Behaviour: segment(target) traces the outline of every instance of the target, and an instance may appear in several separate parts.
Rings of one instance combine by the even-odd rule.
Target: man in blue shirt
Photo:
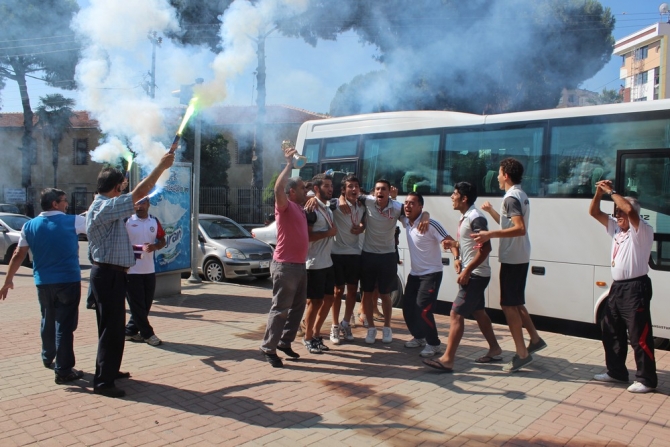
[[[83,378],[83,373],[74,369],[75,359],[73,348],[73,335],[78,323],[78,309],[81,293],[81,275],[78,252],[78,233],[85,233],[85,219],[81,216],[67,215],[68,202],[64,191],[53,188],[47,188],[41,192],[41,206],[44,211],[37,217],[24,224],[16,251],[10,261],[4,285],[0,290],[0,300],[5,300],[9,289],[13,289],[13,278],[29,252],[32,248],[34,280],[37,288],[41,314],[42,361],[45,367],[51,368],[55,358],[55,384],[62,384]]]
[[[128,194],[122,194],[125,175],[119,170],[112,168],[103,168],[98,177],[97,188],[98,194],[87,212],[86,221],[89,244],[89,258],[92,264],[90,277],[93,292],[95,296],[98,325],[99,340],[94,381],[94,393],[116,398],[125,396],[125,392],[115,386],[114,380],[120,376],[119,371],[123,354],[125,339],[125,302],[128,268],[136,263],[124,220],[134,214],[134,204],[148,195],[162,173],[170,167],[174,161],[174,155],[168,152],[162,158],[157,167]]]

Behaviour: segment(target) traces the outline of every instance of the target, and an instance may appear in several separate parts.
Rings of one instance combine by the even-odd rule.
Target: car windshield
[[[5,225],[16,231],[20,231],[25,223],[30,219],[24,216],[1,216],[0,218]]]
[[[200,224],[207,235],[212,239],[228,239],[251,238],[251,234],[231,220],[217,219],[208,219],[204,220],[200,220]]]

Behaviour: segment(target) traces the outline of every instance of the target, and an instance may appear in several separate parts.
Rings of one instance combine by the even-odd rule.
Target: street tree
[[[40,103],[36,109],[37,121],[37,125],[41,127],[44,133],[44,136],[50,140],[52,148],[52,163],[54,171],[54,178],[53,185],[56,189],[58,185],[58,174],[59,146],[66,131],[72,127],[71,118],[75,116],[73,109],[75,101],[60,94],[50,94],[40,98]]]
[[[228,170],[231,165],[231,159],[228,147],[228,141],[222,133],[218,132],[207,125],[203,125],[201,133],[201,164],[200,187],[228,187]],[[195,137],[194,130],[194,126],[189,124],[184,131],[182,138],[186,143],[183,155],[184,160],[193,162]]]
[[[71,20],[79,8],[76,0],[3,0],[0,5],[0,77],[17,82],[23,109],[24,129],[22,140],[22,187],[31,187],[31,166],[36,160],[36,144],[33,136],[34,114],[32,110],[26,80],[30,77],[44,81],[47,85],[64,89],[75,89],[74,72],[80,53],[74,34],[69,27]]]

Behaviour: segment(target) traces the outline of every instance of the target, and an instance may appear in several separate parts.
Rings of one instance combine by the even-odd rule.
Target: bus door
[[[641,208],[640,217],[654,228],[654,241],[649,262],[650,270],[649,275],[652,280],[654,295],[651,305],[651,309],[653,317],[654,337],[670,338],[670,269],[670,149],[655,149],[651,150],[635,150],[617,151],[617,171],[615,188],[621,195],[634,197],[639,201]]]

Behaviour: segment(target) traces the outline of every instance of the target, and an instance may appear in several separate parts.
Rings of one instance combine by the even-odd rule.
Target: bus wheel
[[[403,304],[403,294],[402,283],[400,279],[396,278],[397,283],[395,289],[396,290],[392,290],[390,295],[392,302],[392,306],[395,308],[402,308]]]
[[[670,340],[664,338],[654,337],[654,348],[660,350],[670,350]]]

